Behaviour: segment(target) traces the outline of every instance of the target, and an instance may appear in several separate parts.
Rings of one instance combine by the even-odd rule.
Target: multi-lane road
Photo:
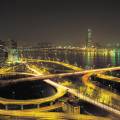
[[[33,77],[29,77],[24,79],[24,78],[14,80],[2,81],[1,79],[1,84],[6,84],[19,82],[28,81],[43,80],[47,83],[57,88],[57,93],[50,97],[42,99],[44,100],[37,99],[39,100],[30,100],[24,101],[10,100],[2,98],[0,99],[0,103],[3,104],[17,104],[21,105],[30,104],[40,104],[40,103],[54,100],[62,96],[67,92],[71,93],[72,94],[80,99],[81,99],[97,106],[101,108],[116,114],[119,115],[120,115],[120,111],[113,106],[110,105],[110,102],[109,104],[105,102],[101,102],[101,99],[102,95],[108,94],[108,95],[113,97],[117,99],[119,98],[119,95],[115,94],[116,93],[109,92],[106,90],[99,88],[102,93],[104,94],[100,94],[99,98],[93,100],[89,95],[86,96],[85,94],[81,93],[80,94],[77,90],[69,88],[69,87],[64,86],[52,81],[51,79],[53,78],[57,78],[61,77],[70,76],[83,75],[82,80],[85,86],[94,90],[97,88],[98,91],[98,87],[93,84],[90,80],[90,76],[96,74],[100,76],[100,73],[103,73],[107,71],[120,70],[120,67],[105,68],[90,70],[82,70],[81,68],[71,65],[61,62],[45,60],[34,60],[30,59],[28,60],[29,62],[27,63],[28,62],[23,62],[30,71],[32,71],[33,72],[29,74],[35,75]],[[74,71],[70,73],[50,74],[44,75],[43,75],[42,71],[40,71],[34,67],[30,66],[28,63],[30,62],[46,62],[48,62],[61,65],[70,69]],[[104,77],[106,79],[108,78],[108,80],[114,81],[116,80],[112,78],[112,75],[111,78],[109,77],[106,78]],[[8,72],[10,72],[9,69]],[[9,109],[8,112],[9,114]],[[4,75],[4,72],[3,73]],[[4,114],[4,111],[3,112]],[[5,112],[6,114],[6,111]]]

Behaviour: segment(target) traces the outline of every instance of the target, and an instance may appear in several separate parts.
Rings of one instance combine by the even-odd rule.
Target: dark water
[[[23,56],[27,58],[42,59],[48,59],[57,61],[64,61],[64,62],[78,66],[80,66],[86,69],[90,69],[92,67],[97,68],[113,66],[119,66],[120,64],[120,50],[109,50],[111,51],[105,50],[94,52],[79,51],[71,50],[73,51],[67,50],[50,50],[34,51],[30,51],[28,50],[23,52]],[[13,85],[6,87],[1,87],[0,90],[0,96],[2,97],[14,99],[31,99],[45,97],[55,93],[55,90],[50,86],[42,82],[36,84],[36,82],[31,82],[29,83],[21,83]],[[32,94],[27,94],[30,93]]]
[[[84,68],[89,69],[91,67],[98,68],[112,66],[119,66],[120,64],[120,50],[115,50],[115,49],[113,50],[102,50],[94,52],[79,51],[71,50],[73,51],[67,50],[48,50],[44,51],[46,50],[36,51],[25,51],[23,55],[23,56],[28,58],[43,59],[47,59],[63,61],[67,63],[73,64],[78,66],[82,66]]]

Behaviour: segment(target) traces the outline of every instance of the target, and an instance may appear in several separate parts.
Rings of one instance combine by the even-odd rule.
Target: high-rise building
[[[17,42],[16,41],[12,39],[8,39],[7,43],[6,41],[6,46],[8,50],[8,62],[13,63],[19,62],[19,56],[17,46]]]
[[[17,47],[17,42],[16,41],[12,39],[8,39],[7,44],[6,42],[8,49],[16,49]]]
[[[94,44],[92,38],[92,30],[90,29],[88,29],[87,34],[86,44],[86,48],[94,48]]]
[[[0,67],[1,65],[1,64],[5,62],[8,56],[8,52],[6,48],[5,43],[3,40],[0,40]]]

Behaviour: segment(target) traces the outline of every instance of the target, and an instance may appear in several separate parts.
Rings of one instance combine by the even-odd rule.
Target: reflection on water
[[[29,58],[40,59],[48,59],[58,61],[64,61],[64,62],[78,66],[82,66],[83,68],[90,69],[91,67],[98,68],[103,67],[116,66],[120,65],[120,50],[112,50],[92,51],[87,52],[85,51],[80,51],[72,50],[74,51],[66,50],[45,50],[37,51],[32,50],[34,51],[27,51],[23,52],[23,57]],[[15,87],[18,89],[16,89],[12,87],[11,91],[9,90],[6,91],[9,92],[10,92],[10,96],[7,96],[11,98],[11,94],[13,90],[17,92],[14,93],[14,97],[12,94],[12,98],[18,98],[15,96],[15,93],[18,93],[18,97],[20,96],[20,97],[22,96],[22,97],[23,98],[19,98],[20,99],[28,99],[28,97],[26,98],[26,94],[27,96],[28,92],[33,93],[37,93],[33,95],[31,94],[32,96],[29,96],[29,98],[33,97],[35,98],[42,97],[46,94],[41,93],[41,90],[44,90],[44,93],[46,92],[46,87],[41,86],[41,84],[39,85],[35,85],[35,88],[30,89],[32,88],[30,87],[34,86],[30,84],[29,87],[27,83],[27,87],[22,84],[22,86],[18,87],[20,86]],[[53,119],[57,120],[58,119],[83,119],[85,118],[86,120],[86,116],[81,116],[83,115],[77,116],[78,115],[72,116],[67,114],[53,113],[48,114],[44,113],[39,113],[41,114],[41,118],[39,119],[47,119],[47,118],[52,120]],[[21,89],[23,87],[27,88],[26,92],[25,94],[21,93]],[[51,90],[47,89],[47,95],[48,97],[48,91],[50,91]],[[33,111],[32,112],[30,115],[32,116],[33,112],[35,114]],[[93,120],[98,119],[93,117]],[[92,119],[92,117],[88,118],[87,116],[88,119]],[[51,93],[51,92],[49,93],[50,95]],[[53,90],[52,93],[53,95]],[[38,92],[39,90],[39,94]],[[30,91],[31,90],[33,91]],[[23,92],[25,91],[22,91]]]
[[[65,62],[86,68],[94,67],[97,68],[103,67],[116,66],[120,65],[120,49],[114,50],[116,49],[111,50],[103,49],[105,50],[91,51],[85,51],[69,50],[40,50],[42,51],[38,50],[34,51],[35,50],[31,51],[25,51],[23,55],[25,57],[30,58],[43,59],[47,59],[63,61]]]

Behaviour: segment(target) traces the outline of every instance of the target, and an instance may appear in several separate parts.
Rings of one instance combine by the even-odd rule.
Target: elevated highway
[[[112,81],[120,83],[120,78],[108,75],[102,74],[96,74],[96,77],[104,79],[110,81]]]
[[[23,58],[23,61],[25,59],[25,61],[29,62],[27,63],[32,62],[36,62],[47,63],[51,63],[59,65],[61,65],[70,69],[77,71],[81,71],[83,69],[78,67],[77,67],[73,65],[68,64],[63,62],[56,61],[46,60],[40,60],[34,59],[30,59]]]
[[[83,100],[97,106],[101,108],[116,114],[119,115],[120,115],[120,111],[114,108],[112,108],[112,107],[107,105],[103,103],[100,103],[100,102],[90,98],[91,97],[88,97],[83,94],[82,94],[75,90],[68,87],[63,86],[56,83],[48,79],[47,80],[43,80],[46,82],[51,85],[55,86],[59,86],[62,88],[60,89],[65,89],[66,90],[70,93],[74,95],[82,100]]]
[[[29,81],[33,81],[33,79],[36,80],[50,79],[55,78],[59,78],[71,76],[77,76],[86,74],[90,73],[91,74],[96,74],[97,72],[101,72],[102,73],[107,71],[118,70],[120,69],[120,67],[112,67],[110,68],[105,68],[90,70],[83,70],[79,72],[74,72],[74,71],[70,73],[66,73],[54,74],[42,75],[38,75],[37,73],[37,76],[31,77],[29,77],[25,79],[23,78],[14,80],[10,81],[12,80],[4,81],[5,80],[2,81],[1,79],[0,84],[7,84],[11,83],[9,84],[20,82]]]
[[[30,118],[31,117],[35,119],[45,120],[49,119],[47,120],[64,120],[68,119],[81,120],[111,120],[110,118],[102,117],[95,116],[89,115],[74,114],[66,113],[68,114],[57,112],[47,112],[33,111],[29,112],[19,111],[16,112],[14,109],[14,111],[10,111],[0,110],[0,114],[3,115],[3,114],[9,116],[7,115],[12,116],[14,117],[12,118],[17,117],[23,117],[28,118],[26,117]]]
[[[120,115],[120,111],[119,110],[114,108],[115,107],[109,106],[109,105],[105,103],[101,103],[100,101],[95,99],[94,101],[93,98],[90,97],[78,92],[79,91],[63,86],[56,83],[49,79],[54,78],[56,78],[70,76],[84,75],[83,82],[87,87],[92,87],[90,88],[96,89],[96,86],[89,81],[89,77],[94,74],[98,73],[102,73],[107,71],[118,70],[120,69],[120,67],[105,68],[90,70],[82,70],[82,72],[80,68],[80,72],[76,67],[70,65],[63,64],[62,63],[63,67],[65,65],[67,68],[67,66],[72,69],[74,70],[74,71],[70,73],[66,73],[56,74],[43,75],[38,71],[37,70],[32,68],[28,66],[27,65],[28,69],[29,69],[35,73],[36,74],[32,77],[29,77],[25,79],[23,78],[14,80],[2,81],[1,79],[0,84],[3,85],[1,84],[6,84],[27,81],[43,80],[47,83],[55,87],[59,90],[61,91],[62,89],[62,93],[56,92],[59,94],[55,96],[52,96],[45,99],[47,100],[39,100],[41,99],[35,100],[27,100],[26,102],[24,101],[8,100],[2,98],[0,99],[0,103],[5,105],[14,104],[20,105],[31,104],[40,104],[44,102],[47,102],[51,100],[51,101],[56,99],[61,96],[62,96],[67,92],[71,93],[72,94],[80,99],[81,99],[97,106],[101,108],[116,114],[119,115]],[[30,62],[34,62],[36,61],[32,61]],[[41,60],[40,60],[41,62],[43,61]],[[57,64],[57,63],[58,62],[54,63]],[[47,60],[46,62],[48,62]],[[58,64],[60,64],[59,62]],[[116,97],[118,97],[117,95]]]
[[[45,80],[44,81],[51,85],[55,87],[61,86],[61,89],[65,89],[72,94],[80,98],[80,99],[84,99],[83,100],[93,104],[99,107],[101,107],[101,108],[114,113],[120,115],[120,111],[114,108],[110,105],[108,103],[104,103],[100,101],[98,100],[100,99],[95,100],[97,99],[94,100],[91,98],[87,96],[86,96],[83,94],[76,92],[76,91],[64,86],[58,84],[54,82],[49,79]],[[87,79],[83,79],[83,83],[86,85],[88,86],[86,87],[92,87],[94,90],[96,86],[90,82],[89,81],[89,75],[90,77],[93,73],[91,71],[91,73],[84,75],[87,76]],[[36,74],[39,72],[32,69],[30,70],[33,70]],[[103,92],[105,95],[106,90],[103,89],[102,93]],[[98,71],[98,72],[102,72],[107,69],[105,68],[106,69],[102,69],[102,71]],[[113,95],[113,93],[110,92],[108,93]],[[108,69],[111,70],[111,69],[112,68]],[[118,70],[118,67],[117,68]]]
[[[60,97],[62,97],[66,92],[66,90],[64,89],[62,89],[58,86],[59,87],[55,86],[57,90],[57,93],[56,94],[49,97],[37,99],[27,100],[16,100],[10,99],[0,98],[0,103],[7,106],[11,104],[12,105],[23,105],[34,104],[38,105],[36,104],[41,104],[46,102],[53,101],[59,98]]]

